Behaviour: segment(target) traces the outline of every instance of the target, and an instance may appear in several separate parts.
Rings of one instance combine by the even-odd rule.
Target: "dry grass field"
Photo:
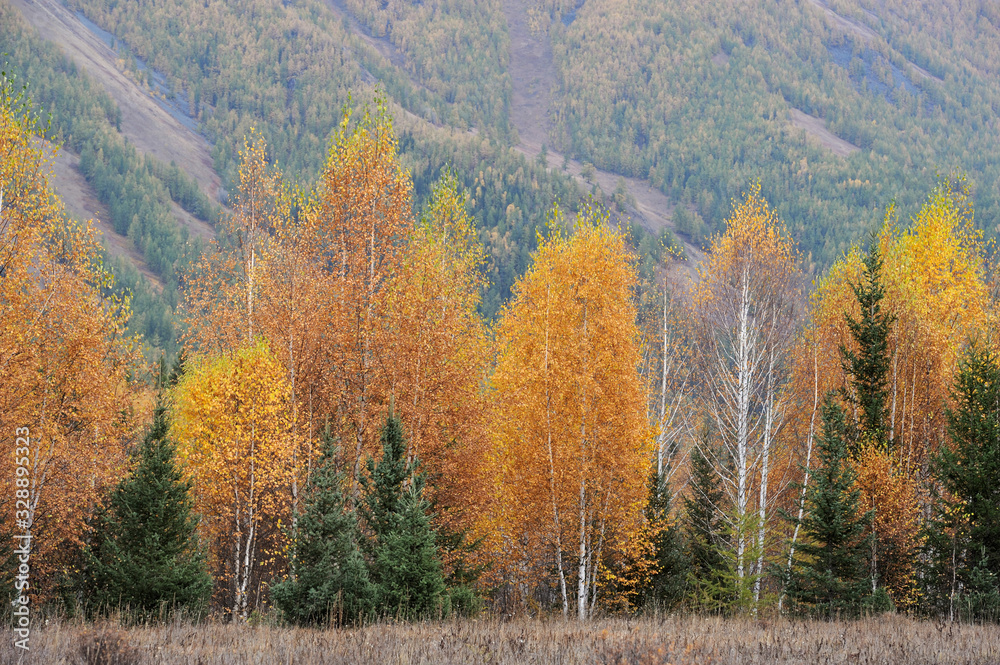
[[[168,664],[410,664],[605,664],[610,665],[827,663],[832,664],[1000,664],[1000,626],[979,626],[916,621],[903,617],[891,616],[855,622],[758,621],[691,617],[668,617],[661,619],[606,619],[581,624],[559,620],[469,621],[402,625],[380,624],[358,629],[316,630],[212,624],[194,625],[179,622],[155,627],[124,629],[109,625],[93,626],[54,622],[32,634],[30,655],[19,662],[22,651],[13,648],[9,639],[0,648],[0,664],[27,663],[99,665]]]

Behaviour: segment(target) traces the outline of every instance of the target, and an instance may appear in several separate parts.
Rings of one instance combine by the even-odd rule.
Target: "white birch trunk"
[[[588,557],[586,519],[586,503],[585,482],[582,476],[580,482],[580,497],[579,550],[579,563],[577,593],[577,614],[580,621],[587,620],[587,605]]]
[[[793,559],[798,536],[804,513],[804,503],[811,472],[811,451],[813,446],[815,427],[815,420],[819,405],[817,348],[814,344],[814,399],[807,438],[807,451],[803,483],[798,503],[798,509],[796,522],[791,541],[786,570],[790,573],[793,563]],[[785,593],[783,588],[778,605],[779,614],[782,610]]]
[[[895,428],[897,404],[898,382],[897,378],[899,357],[897,345],[893,347],[892,367],[892,396],[890,422],[889,443],[893,444],[895,440]]]
[[[549,461],[549,475],[550,495],[553,513],[553,521],[555,533],[555,548],[556,562],[563,608],[563,617],[568,619],[568,596],[565,570],[562,558],[561,531],[558,506],[555,485],[555,468],[552,438],[551,408],[551,394],[549,384],[549,368],[548,364],[549,348],[549,299],[550,291],[547,287],[546,297],[545,344],[543,368],[546,384],[546,415],[547,437],[547,449]]]
[[[751,395],[752,390],[751,375],[751,338],[750,323],[749,278],[745,267],[742,277],[738,327],[737,374],[738,389],[736,442],[737,450],[737,466],[735,470],[737,477],[736,518],[737,522],[736,547],[737,577],[741,580],[745,577],[744,557],[746,548],[745,517],[747,513],[749,469],[748,463]]]
[[[776,412],[777,408],[774,383],[775,375],[775,355],[772,348],[766,385],[764,433],[762,445],[762,459],[758,506],[758,530],[757,539],[758,557],[755,571],[756,577],[754,583],[754,612],[759,602],[765,554],[765,544],[767,521],[768,480],[769,463]]]
[[[662,359],[661,392],[659,420],[661,425],[660,439],[658,443],[657,456],[657,478],[663,477],[663,467],[664,451],[666,440],[666,435],[663,428],[666,418],[666,400],[668,365],[668,344],[667,305],[667,291],[664,287],[663,302],[663,329],[662,334],[663,338]]]

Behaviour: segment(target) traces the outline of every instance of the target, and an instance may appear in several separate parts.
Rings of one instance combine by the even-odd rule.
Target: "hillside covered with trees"
[[[994,238],[1000,208],[997,77],[1000,16],[990,2],[946,3],[949,9],[892,2],[650,3],[645,0],[526,3],[165,0],[159,3],[76,0],[60,16],[105,45],[120,85],[170,112],[204,147],[207,181],[145,149],[126,97],[39,32],[24,4],[0,0],[0,251],[0,437],[8,443],[0,468],[11,490],[0,497],[0,585],[23,607],[15,539],[30,536],[31,612],[154,623],[171,615],[317,627],[489,615],[594,618],[642,613],[831,619],[902,613],[921,618],[1000,623],[1000,294]],[[107,214],[104,247],[94,221],[73,218],[56,186],[54,145],[72,155],[71,167]],[[525,80],[549,106],[544,118],[525,115]],[[550,142],[536,147],[520,135],[532,121]],[[512,70],[531,51],[537,78]]]
[[[989,221],[997,218],[999,201],[997,143],[984,137],[996,134],[1000,98],[995,84],[1000,17],[991,2],[897,3],[810,0],[769,3],[589,0],[567,25],[560,6],[552,5],[550,23],[559,83],[554,145],[610,170],[646,178],[677,200],[691,205],[710,231],[719,230],[737,190],[759,177],[764,191],[789,224],[792,235],[823,266],[829,266],[875,218],[885,200],[892,198],[909,212],[917,207],[936,173],[963,172],[971,175],[977,212]],[[841,144],[810,140],[799,126],[817,118]]]
[[[941,180],[909,222],[888,205],[882,224],[809,287],[802,255],[758,185],[742,194],[708,247],[697,276],[644,281],[628,236],[594,200],[572,215],[555,207],[494,326],[479,312],[488,263],[470,209],[471,194],[449,170],[419,207],[386,105],[344,113],[316,184],[305,191],[270,161],[267,141],[255,131],[245,136],[231,208],[183,281],[184,353],[150,372],[127,325],[128,301],[117,294],[91,227],[68,218],[46,179],[47,153],[30,138],[41,129],[25,100],[6,79],[2,97],[3,267],[3,338],[3,427],[19,433],[2,473],[17,482],[3,508],[7,560],[16,534],[31,533],[31,606],[95,618],[116,611],[147,621],[177,610],[244,621],[263,616],[304,625],[365,623],[381,617],[407,620],[495,612],[575,616],[667,610],[729,615],[773,613],[825,618],[889,612],[996,622],[1000,605],[997,544],[1000,446],[995,271],[964,180]],[[679,258],[665,250],[660,268]]]
[[[944,9],[922,5],[807,1],[775,3],[654,3],[593,0],[583,3],[471,3],[259,2],[238,6],[223,2],[110,3],[99,0],[75,0],[74,17],[113,47],[120,67],[136,84],[186,118],[205,137],[222,184],[222,205],[234,189],[241,138],[253,127],[268,141],[271,159],[308,187],[322,167],[331,130],[350,94],[371,101],[377,84],[397,115],[401,158],[413,177],[418,206],[448,164],[471,194],[470,209],[488,256],[490,278],[481,311],[493,318],[524,271],[546,212],[557,200],[567,210],[579,210],[581,185],[635,221],[632,242],[647,257],[659,241],[680,245],[671,230],[695,249],[722,227],[734,197],[757,179],[804,252],[809,273],[825,269],[877,222],[886,200],[895,200],[905,215],[914,214],[939,174],[968,173],[971,198],[989,236],[998,207],[996,133],[995,49],[999,20],[991,2],[952,3]],[[114,226],[135,248],[166,288],[147,285],[124,264],[117,272],[138,295],[134,307],[150,342],[172,358],[177,351],[175,264],[187,267],[198,248],[181,249],[185,232],[164,217],[164,186],[181,205],[211,222],[217,213],[166,165],[143,167],[117,159],[118,175],[142,182],[143,195],[126,204],[107,185],[97,188],[102,201],[116,200]],[[13,4],[6,9],[4,50],[12,55],[9,68],[34,82],[36,104],[53,113],[58,137],[81,158],[84,143],[94,143],[95,127],[68,128],[69,123],[92,125],[118,113],[106,99],[92,109],[59,107],[63,89],[80,86],[78,71],[22,23]],[[654,218],[639,210],[632,181],[601,190],[588,170],[597,167],[607,178],[632,177],[666,194]],[[543,107],[529,112],[512,97],[512,82],[525,79]],[[519,144],[515,127],[527,124],[548,138],[541,146]],[[511,56],[525,41],[541,55],[524,72],[525,62]],[[514,33],[510,17],[522,14],[529,34]],[[154,171],[174,182],[154,186],[148,179]],[[29,65],[24,56],[45,53]]]

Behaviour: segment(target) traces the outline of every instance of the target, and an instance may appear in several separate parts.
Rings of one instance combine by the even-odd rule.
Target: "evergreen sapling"
[[[359,547],[359,531],[356,514],[348,505],[343,491],[344,476],[337,468],[335,444],[327,428],[322,440],[323,451],[304,495],[304,511],[298,523],[298,533],[294,547],[291,567],[292,575],[272,588],[272,594],[276,605],[290,621],[300,625],[331,624],[355,624],[369,616],[374,609],[376,590],[369,578],[367,567]]]
[[[827,395],[822,410],[822,432],[819,438],[817,451],[820,463],[813,475],[813,481],[806,493],[806,511],[801,523],[802,541],[797,547],[786,593],[792,611],[829,618],[858,615],[870,590],[866,559],[871,536],[865,536],[865,530],[872,517],[871,511],[860,514],[860,491],[855,484],[855,476],[849,462],[846,444],[846,426],[843,410]]]
[[[199,519],[192,513],[191,482],[184,479],[176,463],[176,448],[168,436],[169,426],[165,405],[160,403],[155,407],[153,424],[139,447],[137,467],[113,490],[108,506],[97,516],[94,541],[84,549],[84,584],[88,592],[90,611],[99,613],[121,608],[140,618],[153,618],[181,608],[197,613],[203,610],[211,589],[211,579],[207,571],[205,555],[199,543],[196,531]]]

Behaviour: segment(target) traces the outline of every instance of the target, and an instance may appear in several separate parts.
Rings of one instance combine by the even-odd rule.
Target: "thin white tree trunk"
[[[746,548],[745,517],[747,513],[749,470],[748,460],[749,448],[750,413],[752,387],[750,367],[751,361],[749,282],[747,269],[744,269],[741,287],[741,298],[739,307],[737,365],[738,396],[737,409],[737,466],[736,470],[737,477],[736,518],[737,522],[736,549],[737,577],[741,580],[745,577],[745,552]]]
[[[549,305],[550,287],[546,289],[545,346],[543,366],[546,385],[546,415],[547,437],[547,449],[549,461],[549,480],[555,535],[555,553],[561,593],[564,619],[568,617],[568,596],[565,571],[562,558],[561,531],[558,506],[555,485],[555,468],[552,438],[551,409],[551,393],[549,383],[549,368],[548,364],[549,350]]]
[[[765,544],[767,520],[768,480],[770,453],[773,437],[773,428],[776,417],[776,406],[775,385],[776,358],[773,348],[770,354],[769,370],[766,385],[764,436],[763,436],[761,473],[758,504],[758,534],[757,538],[758,558],[755,571],[756,575],[754,586],[754,613],[759,603],[765,553]]]
[[[248,270],[247,268],[248,278],[247,305],[248,313],[248,342],[253,342],[253,297],[254,281],[255,259],[255,251],[251,245],[248,261]]]
[[[797,539],[804,513],[804,506],[806,493],[811,471],[810,467],[815,428],[815,420],[819,405],[818,394],[818,351],[815,345],[813,349],[814,371],[814,399],[807,438],[807,451],[803,483],[798,503],[798,512],[788,557],[787,570],[791,571]],[[779,613],[782,611],[785,594],[784,589],[779,599],[778,607]]]
[[[663,477],[663,467],[664,451],[666,440],[666,436],[663,430],[663,425],[666,419],[666,402],[668,363],[667,291],[665,286],[663,297],[663,332],[662,367],[661,383],[660,408],[659,418],[661,425],[660,438],[657,453],[657,478]]]
[[[291,383],[292,433],[293,445],[292,449],[291,506],[291,523],[292,543],[296,541],[297,537],[299,492],[298,491],[298,461],[299,443],[297,414],[296,381],[294,358],[293,329],[290,327],[289,338],[289,364]],[[290,571],[291,578],[295,580],[295,569],[293,566]]]
[[[588,409],[586,383],[589,367],[588,320],[588,302],[584,300],[582,333],[584,341],[584,379],[581,383],[582,387],[581,401],[583,418],[580,424],[580,449],[579,468],[580,472],[579,489],[579,552],[577,590],[578,620],[586,620],[588,614],[587,599],[588,564],[589,560],[587,522],[587,509],[588,505],[586,491],[587,449],[586,413]]]
[[[582,621],[587,618],[587,605],[588,555],[586,521],[586,504],[585,481],[581,476],[580,483],[580,494],[579,498],[580,504],[579,541],[579,565],[577,589],[578,619]]]
[[[606,493],[601,511],[599,534],[598,542],[596,548],[590,546],[588,556],[589,584],[590,591],[589,600],[589,609],[591,617],[596,604],[597,594],[598,590],[597,585],[597,573],[603,550],[603,545],[605,541],[606,527],[606,517],[611,496]]]
[[[238,477],[234,476],[234,521],[235,531],[233,543],[233,595],[232,618],[235,621],[240,614],[241,601],[240,592],[241,587],[240,580],[240,574],[241,570],[240,561],[240,555],[242,548],[243,527],[241,521],[241,513],[239,499]]]
[[[894,347],[892,363],[893,368],[892,377],[892,395],[889,439],[891,445],[895,440],[895,428],[897,404],[898,382],[897,376],[898,374],[898,366],[899,360],[898,349]]]

